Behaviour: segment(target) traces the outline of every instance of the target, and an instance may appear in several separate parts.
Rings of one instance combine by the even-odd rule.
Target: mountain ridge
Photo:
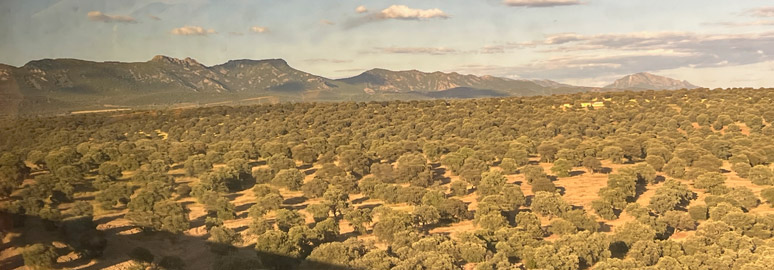
[[[505,90],[518,87],[525,89],[538,88],[542,86],[528,81],[518,81],[497,77],[487,76],[465,75],[454,72],[447,73],[438,71],[432,72],[424,72],[416,70],[406,70],[394,71],[381,68],[373,68],[353,77],[336,80],[352,84],[365,84],[374,91],[397,92],[405,92],[418,91],[422,92],[443,91],[463,87],[470,87],[479,89],[498,90]]]
[[[666,90],[689,89],[701,88],[684,80],[678,80],[645,72],[639,72],[633,74],[627,75],[604,87],[604,88],[623,89],[652,90]]]
[[[144,62],[92,61],[68,58],[33,60],[20,67],[0,64],[0,96],[5,97],[0,102],[0,115],[38,115],[67,113],[86,110],[98,110],[108,108],[148,108],[207,105],[212,104],[247,104],[264,102],[337,101],[376,101],[398,99],[468,98],[564,94],[587,91],[607,91],[612,90],[591,87],[575,86],[548,80],[528,80],[435,71],[404,70],[396,71],[380,68],[374,68],[348,78],[332,79],[295,69],[283,59],[234,59],[221,64],[207,66],[190,57],[180,59],[162,55],[157,55]]]

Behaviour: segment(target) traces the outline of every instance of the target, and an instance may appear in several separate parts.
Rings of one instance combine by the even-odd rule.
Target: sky
[[[750,0],[459,0],[398,1],[394,0],[130,0],[0,0],[0,63],[21,66],[30,61],[46,58],[75,58],[96,61],[143,62],[158,54],[180,58],[191,57],[206,65],[216,65],[234,59],[284,58],[293,68],[331,78],[350,77],[372,68],[454,72],[522,79],[549,79],[564,83],[588,86],[603,86],[625,75],[638,72],[648,72],[687,81],[703,87],[773,87],[774,80],[774,1]]]

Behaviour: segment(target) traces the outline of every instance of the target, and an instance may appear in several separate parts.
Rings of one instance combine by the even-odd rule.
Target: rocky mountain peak
[[[700,87],[683,80],[678,80],[645,72],[641,72],[622,77],[609,85],[605,86],[605,88],[623,89],[657,90],[693,89]]]
[[[180,59],[172,57],[161,55],[156,55],[149,62],[153,62],[178,65],[189,66],[204,66],[193,58],[187,57],[184,59]]]

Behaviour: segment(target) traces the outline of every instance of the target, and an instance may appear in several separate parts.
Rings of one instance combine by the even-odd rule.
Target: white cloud
[[[352,28],[369,23],[393,19],[398,20],[418,20],[441,19],[449,18],[449,15],[437,8],[427,9],[416,9],[403,5],[393,5],[375,13],[370,13],[363,16],[348,20],[343,25],[344,29]]]
[[[250,31],[254,33],[268,33],[269,31],[270,30],[266,27],[258,26],[254,26],[250,28]]]
[[[450,54],[454,53],[458,53],[458,51],[454,49],[442,47],[388,47],[386,48],[379,47],[375,48],[378,52],[386,53],[403,54],[418,54],[441,55]]]
[[[93,21],[109,23],[111,22],[126,23],[137,23],[136,19],[132,17],[120,15],[111,15],[105,14],[99,11],[92,11],[88,12],[87,16],[89,20]]]
[[[560,6],[579,5],[582,3],[577,0],[503,0],[503,4],[510,6],[525,7],[553,7]]]
[[[392,19],[415,20],[435,18],[448,18],[449,16],[441,10],[436,8],[430,9],[413,9],[408,7],[404,5],[393,5],[381,11],[378,16],[383,19]]]
[[[171,31],[172,34],[177,35],[193,35],[206,36],[210,34],[215,34],[216,32],[215,30],[211,29],[206,29],[202,27],[198,26],[183,26],[185,27],[176,28]]]
[[[757,8],[749,10],[748,13],[754,16],[759,17],[774,17],[774,7],[759,7],[761,8]]]
[[[356,7],[355,11],[358,13],[364,13],[368,12],[368,10],[365,6],[361,5],[357,7]]]

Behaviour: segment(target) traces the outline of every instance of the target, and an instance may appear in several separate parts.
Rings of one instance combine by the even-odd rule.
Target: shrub
[[[279,171],[272,180],[271,182],[273,185],[285,187],[291,190],[299,190],[303,184],[304,174],[295,168],[285,169]]]
[[[274,173],[272,169],[267,167],[263,167],[261,168],[257,168],[252,171],[252,175],[255,180],[257,184],[262,184],[269,183],[274,177]]]
[[[568,177],[570,176],[570,172],[573,168],[573,164],[569,161],[564,159],[559,159],[557,160],[556,160],[551,168],[552,173],[553,173],[558,177]]]
[[[663,157],[659,156],[650,156],[650,155],[646,157],[646,163],[647,163],[652,166],[655,170],[660,171],[662,170],[666,163]]]
[[[453,181],[450,186],[450,191],[453,196],[463,196],[467,195],[468,191],[467,183],[463,181]]]
[[[708,207],[705,205],[695,205],[688,208],[688,212],[693,219],[698,221],[705,220],[708,218]]]
[[[58,256],[53,246],[45,244],[33,244],[35,245],[30,245],[24,248],[22,252],[22,256],[25,264],[27,266],[31,269],[48,269],[52,267],[55,263]]]
[[[602,164],[597,158],[590,156],[584,158],[582,162],[582,166],[587,169],[590,173],[594,173],[601,172],[602,170]]]
[[[503,158],[499,166],[503,171],[506,174],[514,174],[518,172],[518,167],[519,167],[515,160],[511,158]]]
[[[573,223],[569,221],[562,219],[556,219],[552,221],[548,230],[553,234],[564,235],[577,233],[577,229]]]
[[[739,177],[744,178],[748,178],[749,176],[750,171],[752,168],[748,162],[737,162],[739,163],[735,163],[732,165],[732,169]]]
[[[303,184],[301,189],[306,197],[311,198],[319,198],[324,194],[328,187],[328,183],[318,177],[314,177],[313,179]]]
[[[762,189],[760,193],[762,198],[765,200],[774,207],[774,187],[769,187],[769,188]]]
[[[760,185],[770,185],[774,184],[774,176],[769,168],[763,165],[757,165],[750,169],[748,178],[753,184]]]
[[[189,196],[192,190],[190,186],[187,184],[181,184],[176,187],[175,192],[180,198],[187,197]]]
[[[532,183],[532,189],[533,193],[542,192],[554,192],[556,191],[556,187],[554,183],[548,178],[544,176],[534,180]]]
[[[597,200],[592,201],[592,207],[597,214],[598,215],[603,218],[609,220],[613,220],[618,218],[618,217],[615,212],[613,206],[609,201],[599,199]]]

